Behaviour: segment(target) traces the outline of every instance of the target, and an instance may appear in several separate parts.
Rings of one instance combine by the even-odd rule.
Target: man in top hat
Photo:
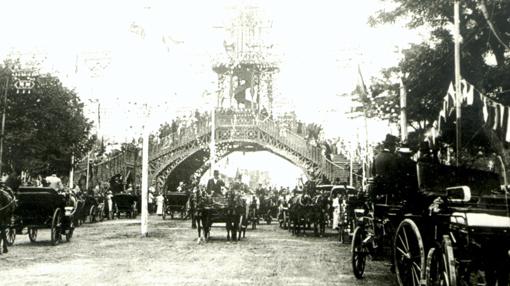
[[[386,194],[390,189],[394,188],[397,180],[398,168],[397,158],[394,152],[395,152],[396,144],[398,139],[394,135],[387,134],[384,142],[383,143],[383,149],[375,158],[373,163],[372,172],[372,176],[374,176],[374,182],[375,184],[374,193],[371,195],[373,199],[378,195],[382,194]]]
[[[222,196],[222,187],[225,187],[225,183],[219,177],[219,172],[218,170],[214,170],[213,174],[213,178],[209,179],[206,189],[207,193],[211,194],[214,196]]]

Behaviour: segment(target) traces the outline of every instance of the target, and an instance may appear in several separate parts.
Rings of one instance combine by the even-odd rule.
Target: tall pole
[[[72,155],[71,158],[71,167],[69,177],[69,188],[72,189],[74,185],[73,186],[74,182],[74,155]]]
[[[352,186],[353,186],[353,155],[354,151],[353,148],[352,143],[351,141],[350,152],[350,157],[349,178],[349,185]]]
[[[89,188],[89,184],[90,168],[90,151],[87,155],[86,172],[86,184],[85,188],[87,192]]]
[[[454,39],[455,43],[454,47],[455,57],[455,84],[456,106],[456,165],[459,166],[461,155],[460,157],[461,147],[461,106],[462,102],[461,93],[460,83],[461,79],[460,62],[460,4],[460,0],[454,0]]]
[[[211,134],[210,153],[210,176],[212,177],[214,169],[215,169],[216,165],[216,152],[215,133],[215,109],[213,105],[213,108],[211,116]]]
[[[7,76],[6,82],[4,90],[3,105],[2,120],[1,124],[0,145],[0,176],[2,175],[3,165],[3,145],[5,132],[5,128],[6,112],[7,98],[9,83],[10,76]]]
[[[401,114],[400,118],[401,128],[401,141],[406,143],[408,134],[407,129],[407,121],[406,104],[407,100],[405,99],[407,98],[406,91],[403,81],[402,76],[400,78],[400,108]]]
[[[142,171],[141,194],[141,234],[143,238],[148,235],[148,182],[148,165],[149,133],[148,122],[149,124],[147,106],[145,103],[145,123],[143,129],[143,133],[142,140],[143,138],[142,149]]]

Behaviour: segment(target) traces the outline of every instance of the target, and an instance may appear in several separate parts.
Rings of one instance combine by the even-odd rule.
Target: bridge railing
[[[259,118],[253,112],[249,111],[217,110],[215,114],[215,127],[243,127],[256,126],[298,154],[306,158],[319,166],[322,172],[327,178],[331,180],[338,176],[346,173],[347,169],[325,158],[320,147],[314,146],[310,144],[301,136],[294,133],[286,128],[282,128],[271,120],[263,120]],[[151,158],[169,149],[175,149],[189,143],[198,138],[211,132],[211,117],[208,116],[203,119],[194,123],[186,128],[181,129],[179,133],[173,133],[167,136],[158,144],[153,144],[150,149]]]
[[[174,149],[189,143],[199,137],[211,132],[211,120],[209,116],[204,120],[198,121],[188,127],[180,129],[180,132],[176,132],[172,133],[165,137],[157,144],[151,144],[149,152],[152,155],[156,155],[169,148]]]

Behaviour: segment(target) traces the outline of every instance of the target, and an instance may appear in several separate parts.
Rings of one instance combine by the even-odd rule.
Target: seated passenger
[[[208,194],[212,195],[213,196],[223,196],[222,191],[222,187],[225,187],[225,183],[219,177],[219,172],[218,170],[214,170],[213,174],[213,178],[209,179],[206,190]]]
[[[399,172],[396,155],[394,153],[396,145],[397,139],[396,137],[388,134],[383,144],[383,150],[375,157],[372,169],[372,175],[374,178],[374,184],[369,190],[369,196],[373,201],[378,200],[382,196],[387,195],[395,186],[397,179],[396,177]]]

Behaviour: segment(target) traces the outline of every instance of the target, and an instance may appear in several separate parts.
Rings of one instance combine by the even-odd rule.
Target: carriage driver
[[[223,196],[222,191],[222,187],[225,187],[225,183],[219,177],[219,172],[218,170],[214,170],[213,174],[213,178],[209,179],[206,190],[208,194],[212,194],[212,196]]]
[[[374,187],[369,195],[372,201],[376,201],[379,195],[386,195],[388,191],[394,189],[396,181],[396,176],[399,172],[398,167],[397,158],[395,154],[395,150],[398,138],[392,135],[387,134],[384,142],[383,143],[383,149],[375,158],[373,164],[372,171],[372,175],[374,178]]]

